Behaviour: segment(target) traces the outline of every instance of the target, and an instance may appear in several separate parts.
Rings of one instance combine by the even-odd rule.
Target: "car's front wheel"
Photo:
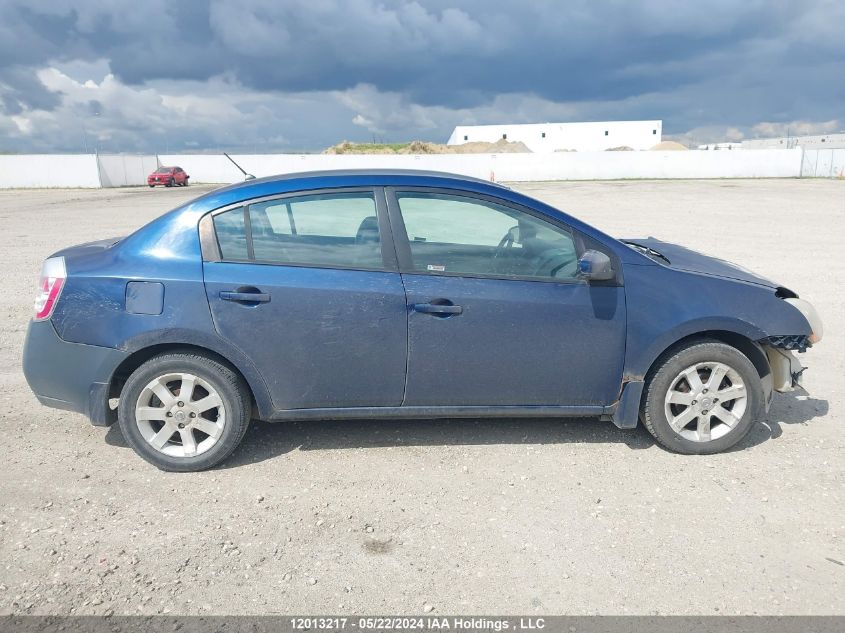
[[[155,357],[140,366],[128,379],[121,394],[118,419],[123,435],[129,444],[142,458],[163,470],[184,472],[208,469],[221,462],[233,452],[245,434],[250,418],[250,399],[244,381],[231,369],[213,358],[191,353],[172,353]]]
[[[658,363],[656,369],[648,375],[641,410],[641,418],[649,432],[664,446],[675,452],[687,454],[710,454],[723,451],[735,445],[748,433],[760,412],[764,398],[760,377],[755,367],[747,357],[735,348],[721,342],[708,340],[694,343],[676,350]]]

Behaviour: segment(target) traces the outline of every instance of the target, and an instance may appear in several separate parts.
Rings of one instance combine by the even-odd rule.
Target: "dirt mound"
[[[395,154],[397,149],[405,144],[363,144],[353,143],[345,140],[324,150],[322,154]]]
[[[650,148],[650,150],[655,151],[688,151],[687,147],[677,142],[673,141],[663,141]]]
[[[416,140],[408,143],[388,144],[353,143],[348,141],[344,141],[324,150],[323,154],[467,154],[490,153],[531,153],[523,142],[511,142],[501,139],[493,143],[485,142],[470,142],[459,145],[446,145]]]
[[[441,147],[447,147],[453,151],[448,153],[530,153],[531,151],[525,144],[520,141],[511,142],[504,139],[500,139],[495,142],[469,142],[458,145]]]

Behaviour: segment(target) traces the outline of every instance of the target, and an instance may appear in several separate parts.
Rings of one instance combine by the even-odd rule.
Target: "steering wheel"
[[[565,278],[574,277],[577,270],[577,258],[574,253],[564,249],[551,249],[542,255],[535,267],[535,275],[545,277],[558,277],[558,273],[563,272],[561,277]]]
[[[501,263],[507,259],[504,256],[512,250],[517,238],[519,230],[519,226],[514,226],[509,229],[507,233],[503,236],[495,250],[493,257],[493,266],[495,272],[507,272],[500,269],[502,268]]]
[[[500,241],[494,254],[494,259],[498,258],[503,255],[511,249],[516,241],[519,231],[519,226],[512,226]]]

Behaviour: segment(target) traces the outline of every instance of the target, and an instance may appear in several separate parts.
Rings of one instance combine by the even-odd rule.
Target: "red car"
[[[172,167],[160,167],[154,172],[149,175],[147,179],[147,183],[149,187],[153,187],[157,185],[162,185],[169,187],[176,185],[184,186],[188,185],[189,176],[181,167],[176,166]]]

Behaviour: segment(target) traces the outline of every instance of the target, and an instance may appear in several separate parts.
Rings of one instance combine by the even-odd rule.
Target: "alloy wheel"
[[[193,374],[187,373],[168,373],[151,380],[140,393],[135,409],[135,421],[142,436],[155,450],[172,457],[194,457],[211,449],[221,437],[226,423],[225,409],[222,399],[212,384]]]
[[[748,403],[748,393],[745,385],[737,370],[721,362],[701,362],[686,368],[673,379],[665,397],[665,416],[673,431],[685,439],[697,442],[708,442],[727,435],[742,419]]]

